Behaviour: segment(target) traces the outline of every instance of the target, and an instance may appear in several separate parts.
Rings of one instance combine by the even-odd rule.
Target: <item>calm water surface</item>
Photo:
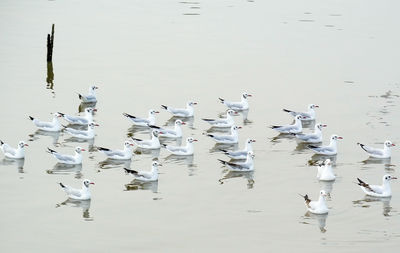
[[[383,249],[387,252],[397,252],[400,239],[400,182],[392,183],[393,198],[384,200],[367,198],[354,182],[358,176],[372,183],[380,183],[383,173],[397,175],[400,153],[395,147],[391,161],[373,161],[357,146],[357,142],[380,146],[387,138],[400,145],[398,105],[400,92],[398,64],[400,36],[398,32],[398,1],[210,1],[51,1],[5,1],[0,1],[0,83],[1,87],[0,112],[0,139],[15,146],[20,139],[29,143],[25,160],[16,161],[0,158],[0,191],[3,203],[0,212],[0,248],[2,252],[111,252],[213,252],[217,251],[244,252],[288,251],[313,252],[356,252]],[[150,108],[161,110],[160,104],[182,107],[188,100],[198,101],[194,120],[183,128],[185,136],[194,136],[197,140],[194,157],[182,158],[171,156],[165,151],[137,153],[131,163],[106,160],[103,154],[96,151],[96,145],[120,149],[126,137],[148,138],[147,130],[133,127],[122,112],[144,117]],[[218,103],[218,96],[236,101],[244,90],[252,94],[247,120],[240,116],[235,118],[240,130],[240,149],[247,137],[255,138],[256,170],[252,173],[231,173],[218,163],[216,159],[226,159],[212,140],[203,135],[210,127],[200,118],[217,116],[225,111],[224,106]],[[288,123],[292,120],[281,108],[302,110],[310,103],[318,104],[317,120],[329,125],[324,131],[325,140],[333,133],[343,136],[335,162],[336,182],[320,183],[316,178],[315,156],[292,138],[279,136],[267,126]],[[27,115],[49,120],[52,112],[78,114],[80,107],[76,92],[87,92],[88,86],[94,83],[99,86],[95,120],[99,125],[93,142],[78,142],[66,134],[50,134],[36,131]],[[314,200],[321,188],[331,192],[328,215],[318,216],[307,213],[303,201],[298,195],[308,193]],[[162,164],[159,181],[155,183],[139,184],[123,173],[123,167],[148,170],[155,156]],[[91,201],[69,201],[56,183],[61,182],[78,187],[84,177],[94,181]],[[45,151],[46,146],[69,154],[77,144],[87,149],[82,166],[61,166]],[[45,40],[52,23],[56,23],[53,67],[54,75],[53,89],[48,89]],[[158,125],[170,124],[174,121],[167,112],[162,111],[157,117]],[[305,131],[312,130],[312,123]]]

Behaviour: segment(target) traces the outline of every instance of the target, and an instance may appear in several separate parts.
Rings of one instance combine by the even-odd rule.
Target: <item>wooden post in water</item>
[[[52,60],[53,53],[54,39],[54,29],[55,25],[53,24],[52,23],[52,27],[51,36],[49,33],[47,36],[47,76],[46,80],[47,84],[47,88],[53,90],[54,86],[54,76]]]

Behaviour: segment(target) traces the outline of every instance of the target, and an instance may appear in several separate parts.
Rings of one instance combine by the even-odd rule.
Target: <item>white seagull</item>
[[[158,127],[159,126],[149,125],[150,128],[157,129],[157,130],[162,132],[162,135],[160,132],[160,137],[177,138],[183,137],[182,136],[182,130],[181,125],[186,125],[186,123],[178,119],[175,121],[175,125],[174,129],[170,129]]]
[[[84,103],[93,103],[97,102],[96,95],[96,94],[95,90],[99,88],[98,87],[94,85],[93,85],[89,87],[88,95],[83,95],[78,93],[78,96],[80,100]]]
[[[235,111],[230,109],[229,109],[226,114],[226,118],[220,119],[213,119],[203,118],[202,120],[208,123],[213,127],[219,128],[232,127],[234,124],[235,123],[233,117],[231,116],[239,113]]]
[[[100,125],[93,123],[89,123],[88,126],[87,130],[79,130],[71,128],[66,127],[64,130],[65,131],[72,136],[76,138],[85,139],[90,139],[94,138],[95,134],[94,129],[95,126],[99,126]]]
[[[151,134],[152,136],[153,137],[149,140],[144,140],[136,138],[131,137],[138,147],[144,149],[158,149],[161,147],[160,142],[158,137],[160,133],[163,133],[157,130],[153,130]]]
[[[302,132],[302,123],[301,121],[303,117],[301,115],[297,115],[295,118],[295,120],[294,124],[285,125],[279,126],[271,126],[271,128],[281,133],[298,133]]]
[[[138,171],[130,169],[124,168],[126,174],[130,174],[134,176],[136,181],[148,182],[157,181],[158,179],[158,167],[163,165],[154,160],[152,163],[152,167],[151,171]]]
[[[161,105],[161,107],[169,112],[174,116],[179,117],[190,117],[194,116],[194,110],[193,105],[197,105],[197,102],[187,102],[186,107],[187,108],[174,108],[169,106],[163,105]]]
[[[325,199],[327,195],[325,191],[323,190],[320,191],[320,192],[318,201],[311,201],[311,199],[309,199],[307,194],[304,196],[300,195],[304,198],[305,202],[305,204],[309,212],[316,214],[326,214],[330,211],[329,210],[326,204],[326,200]]]
[[[83,116],[75,116],[69,115],[59,112],[58,112],[65,120],[71,124],[80,125],[86,125],[93,122],[93,112],[97,111],[97,109],[93,108],[86,108],[85,111],[85,115]]]
[[[48,152],[54,156],[58,161],[59,163],[75,165],[77,164],[81,164],[82,162],[82,157],[81,152],[86,150],[80,147],[76,147],[75,150],[75,155],[69,155],[61,154],[56,151],[49,148],[48,147]]]
[[[307,147],[313,151],[317,154],[324,155],[332,156],[337,154],[337,140],[339,139],[343,139],[343,137],[335,135],[332,135],[330,139],[330,144],[327,146],[320,146],[308,145]]]
[[[227,156],[233,159],[246,159],[249,151],[253,151],[252,144],[253,142],[257,142],[253,139],[247,139],[245,143],[245,148],[242,150],[232,151],[221,149],[221,151],[225,153]]]
[[[378,149],[371,147],[365,145],[360,143],[356,143],[361,146],[360,147],[368,153],[370,157],[383,159],[392,157],[391,156],[391,147],[396,145],[391,142],[391,141],[388,140],[384,142],[384,146],[383,149]]]
[[[1,149],[5,156],[6,157],[14,159],[23,159],[25,156],[25,151],[24,147],[29,145],[24,142],[25,141],[21,141],[18,143],[18,147],[15,149],[13,148],[9,145],[0,140]]]
[[[53,120],[50,122],[41,121],[36,118],[29,116],[29,119],[33,121],[37,128],[44,131],[55,132],[57,132],[61,130],[62,128],[62,126],[58,118],[62,116],[58,113],[54,113],[53,116]]]
[[[318,169],[317,178],[321,181],[331,181],[335,180],[336,177],[335,176],[332,169],[332,163],[330,159],[326,159],[324,163],[321,165],[319,165]]]
[[[309,104],[308,107],[308,111],[306,112],[297,112],[285,109],[282,110],[289,113],[293,116],[299,115],[303,116],[302,120],[304,121],[307,120],[307,121],[311,120],[315,120],[315,108],[319,108],[319,106],[314,104]]]
[[[253,171],[254,169],[254,161],[253,161],[255,156],[253,152],[251,151],[250,150],[247,154],[247,157],[245,162],[237,163],[230,162],[219,159],[218,159],[222,164],[227,166],[229,170],[234,171],[242,172]]]
[[[87,179],[86,178],[83,182],[82,187],[81,189],[76,189],[69,186],[62,184],[64,183],[59,183],[62,188],[67,194],[69,198],[79,200],[87,200],[91,199],[91,194],[89,190],[89,185],[94,183]]]
[[[241,101],[239,102],[234,102],[226,101],[225,99],[221,98],[219,98],[220,102],[225,105],[229,108],[236,111],[241,111],[249,109],[249,105],[247,99],[248,97],[252,97],[252,95],[245,92],[246,93],[243,93],[241,97]]]
[[[322,142],[322,132],[321,132],[323,127],[327,127],[327,125],[325,124],[318,123],[315,125],[314,132],[309,134],[304,134],[298,133],[300,134],[294,134],[296,138],[300,140],[301,142],[310,143],[318,143]]]
[[[127,113],[123,113],[123,115],[132,121],[134,125],[141,126],[143,126],[154,125],[156,120],[155,118],[155,114],[160,112],[151,109],[148,113],[148,118],[139,118],[135,116],[131,115]]]
[[[102,147],[98,147],[98,150],[104,153],[108,158],[118,160],[128,160],[132,158],[132,147],[135,145],[129,141],[125,141],[124,144],[124,149],[122,150],[113,150],[106,148]]]
[[[194,151],[193,142],[198,141],[198,140],[191,137],[188,137],[186,140],[186,146],[172,146],[163,144],[163,147],[167,149],[168,151],[174,155],[185,156],[193,155]]]
[[[208,136],[218,143],[223,144],[233,144],[238,142],[238,129],[241,129],[241,127],[236,126],[232,126],[231,129],[231,134],[229,135],[217,135],[209,134],[205,135]]]
[[[394,179],[398,179],[397,178],[387,174],[383,176],[382,181],[383,181],[382,185],[370,185],[362,181],[361,179],[357,178],[358,182],[358,184],[364,192],[366,194],[370,196],[377,197],[390,197],[392,196],[390,184],[390,180]]]

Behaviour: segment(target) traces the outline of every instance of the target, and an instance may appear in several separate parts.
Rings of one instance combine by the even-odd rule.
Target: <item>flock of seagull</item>
[[[162,108],[177,118],[173,128],[160,127],[155,125],[156,120],[155,115],[160,112],[153,110],[149,110],[147,118],[140,118],[127,113],[122,114],[136,126],[147,127],[151,129],[151,138],[145,140],[132,137],[124,142],[123,149],[115,150],[99,146],[97,150],[103,153],[110,159],[119,160],[128,160],[132,158],[134,146],[140,149],[151,150],[164,148],[173,155],[180,156],[190,156],[194,154],[194,144],[198,140],[191,137],[186,138],[186,144],[182,146],[177,146],[161,144],[158,137],[173,138],[180,138],[184,135],[181,126],[186,124],[183,119],[194,117],[194,106],[197,102],[188,102],[185,108],[176,108],[169,106],[161,105]],[[98,86],[89,86],[89,91],[87,95],[78,94],[79,98],[83,104],[89,105],[84,111],[84,116],[69,115],[59,112],[53,114],[53,119],[49,122],[40,120],[31,116],[28,117],[39,130],[51,132],[58,132],[62,131],[76,138],[89,140],[95,138],[95,127],[100,126],[93,121],[93,112],[97,111],[94,107],[97,101],[96,92]],[[307,147],[317,154],[334,157],[337,153],[337,141],[344,138],[337,135],[331,135],[329,145],[322,145],[322,129],[328,125],[317,122],[312,133],[303,133],[303,121],[314,121],[316,117],[315,109],[318,105],[310,104],[306,112],[299,112],[283,109],[294,117],[294,124],[271,126],[271,128],[281,134],[296,137],[300,142],[307,143]],[[207,118],[201,119],[215,128],[230,128],[230,133],[218,135],[208,133],[204,134],[219,144],[237,144],[239,139],[238,130],[242,127],[236,126],[233,116],[241,112],[249,109],[248,97],[253,96],[247,93],[242,93],[240,102],[233,102],[220,98],[220,102],[227,107],[226,117],[214,119]],[[230,161],[217,159],[231,171],[249,172],[254,170],[254,161],[255,155],[251,144],[256,140],[247,138],[244,149],[240,150],[234,150],[220,149],[221,152],[231,159]],[[358,184],[366,195],[376,197],[391,197],[390,181],[397,178],[390,175],[384,175],[382,179],[382,185],[371,185],[358,178]],[[88,186],[95,183],[85,178],[80,189],[76,189],[62,183],[59,183],[70,199],[85,200],[92,198]],[[158,167],[163,165],[153,160],[150,171],[140,171],[124,168],[125,172],[133,176],[135,180],[145,182],[158,181]],[[320,190],[318,201],[312,201],[307,194],[303,196],[308,211],[315,214],[325,214],[329,212],[326,202],[327,192]],[[82,152],[87,150],[76,146],[74,155],[62,154],[48,147],[47,152],[53,156],[59,163],[74,165],[82,163]],[[23,141],[19,142],[16,149],[0,140],[1,148],[6,158],[17,159],[25,159],[25,147],[29,145]],[[370,157],[384,159],[391,157],[391,147],[396,146],[390,141],[385,141],[382,149],[374,148],[358,143],[361,148],[367,152]],[[332,168],[332,161],[328,158],[318,166],[317,178],[322,181],[332,181],[336,178]],[[70,124],[66,127],[60,123],[60,117]],[[81,126],[86,126],[83,130]]]

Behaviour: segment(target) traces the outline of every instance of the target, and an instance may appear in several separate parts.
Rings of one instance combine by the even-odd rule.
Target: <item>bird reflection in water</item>
[[[245,172],[231,171],[227,170],[229,171],[220,179],[219,180],[220,184],[224,184],[226,180],[227,181],[234,178],[243,178],[247,180],[247,187],[248,189],[252,189],[254,186],[255,181],[254,180],[254,173],[253,171]]]
[[[133,125],[127,130],[127,137],[132,137],[136,134],[146,134],[146,133],[150,135],[151,133],[151,128],[145,126],[141,126]]]
[[[7,158],[5,157],[0,163],[2,165],[8,166],[11,165],[15,165],[17,167],[18,173],[24,173],[23,167],[25,162],[25,159],[13,159]]]
[[[366,195],[364,199],[353,201],[353,204],[360,206],[363,208],[369,208],[371,203],[378,202],[382,202],[382,206],[383,210],[382,214],[385,216],[390,216],[390,212],[392,209],[392,207],[390,205],[391,197],[386,197],[382,198],[370,196]]]
[[[175,125],[175,121],[178,119],[185,123],[190,129],[195,130],[194,125],[194,117],[180,117],[174,116],[167,120],[167,122],[163,125],[166,126],[173,126]]]
[[[172,163],[177,164],[186,165],[189,170],[188,173],[189,176],[194,176],[197,165],[193,163],[194,159],[194,155],[184,156],[174,155],[172,154],[164,158],[166,164],[167,163]]]
[[[395,170],[392,168],[396,166],[392,164],[391,163],[391,158],[385,158],[383,159],[370,157],[369,158],[363,161],[362,162],[363,165],[369,165],[382,164],[387,172],[392,172]]]
[[[42,136],[47,136],[52,138],[53,139],[52,143],[55,147],[56,146],[60,144],[59,142],[60,132],[52,132],[40,130],[38,130],[34,133],[29,135],[30,138],[29,141],[34,141],[41,138],[39,137]]]
[[[88,150],[89,152],[93,152],[97,150],[96,149],[94,146],[94,138],[90,139],[84,139],[73,137],[69,137],[71,138],[64,139],[64,143],[87,143],[88,145]],[[74,144],[73,146],[75,146]]]
[[[209,151],[210,153],[221,152],[221,148],[223,150],[228,150],[232,151],[234,150],[238,150],[238,143],[232,144],[226,144],[216,143],[213,148],[212,147]]]
[[[125,189],[126,191],[145,190],[149,190],[153,192],[153,193],[157,193],[158,191],[158,181],[146,182],[141,181],[133,179],[130,183],[126,184],[125,185]]]
[[[318,165],[323,163],[326,159],[330,159],[332,164],[332,166],[334,166],[336,165],[337,155],[330,156],[317,154],[314,154],[308,162],[309,165]]]
[[[330,200],[331,198],[331,193],[333,189],[333,185],[335,181],[319,181],[320,187],[320,189],[325,191],[327,194],[327,200]]]
[[[77,165],[69,164],[58,163],[54,165],[53,169],[50,169],[46,171],[49,174],[58,174],[65,175],[74,174],[76,179],[81,179],[83,176],[82,172],[81,174],[82,168],[82,164],[75,164]]]
[[[134,152],[134,154],[139,155],[146,155],[150,156],[151,159],[155,159],[159,157],[160,153],[160,149],[147,149],[137,148]]]
[[[304,218],[310,220],[310,219],[315,220],[318,222],[318,226],[321,232],[324,233],[327,231],[326,228],[326,220],[328,216],[328,214],[314,214],[308,211],[307,211],[304,216]],[[304,222],[305,224],[309,224],[308,222]]]
[[[79,105],[78,110],[79,113],[84,112],[86,108],[95,108],[97,102],[87,103],[88,102],[84,103],[82,101]]]
[[[67,200],[56,205],[56,208],[58,208],[62,206],[70,206],[75,207],[82,208],[82,217],[83,217],[85,221],[93,221],[93,217],[91,217],[89,212],[91,201],[92,200],[76,200],[68,198]]]
[[[295,139],[295,136],[292,134],[282,133],[280,133],[274,137],[270,138],[270,142],[274,143],[272,144],[274,145],[278,143],[281,143],[282,140]]]
[[[121,167],[130,169],[131,165],[131,160],[123,160],[109,159],[109,158],[103,161],[99,162],[99,167],[102,169],[109,169]]]

